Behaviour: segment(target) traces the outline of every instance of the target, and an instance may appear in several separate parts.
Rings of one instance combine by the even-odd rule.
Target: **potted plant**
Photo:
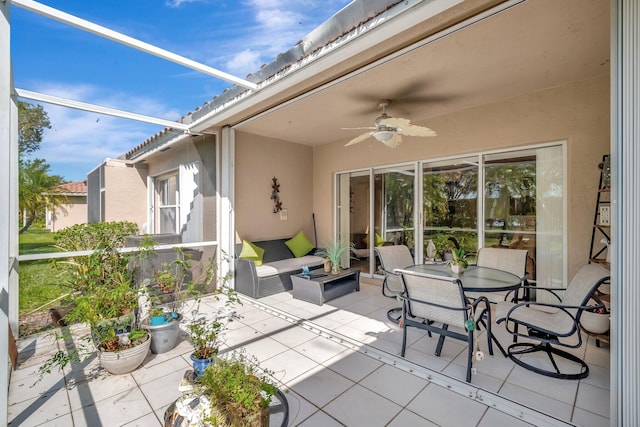
[[[316,255],[328,259],[331,263],[331,274],[339,274],[340,272],[341,261],[344,254],[353,252],[355,249],[353,243],[347,243],[337,240],[332,241],[323,248],[316,251]]]
[[[451,269],[454,274],[461,274],[467,268],[469,264],[467,259],[467,255],[463,248],[457,248],[452,250],[452,259],[447,262]]]
[[[70,303],[71,308],[64,318],[66,324],[83,323],[89,325],[90,333],[81,337],[74,352],[59,351],[40,368],[41,373],[48,372],[55,366],[62,368],[69,363],[80,361],[97,351],[101,365],[110,372],[116,374],[129,372],[140,365],[148,353],[150,344],[149,333],[139,329],[136,314],[138,306],[138,293],[128,266],[129,255],[116,250],[124,245],[124,237],[138,229],[135,224],[123,222],[109,223],[82,224],[64,229],[55,235],[57,246],[66,251],[74,251],[96,249],[91,255],[74,257],[55,264],[67,279],[67,284],[70,288]]]
[[[191,267],[191,257],[179,248],[175,248],[175,257],[169,262],[165,261],[158,264],[158,255],[155,249],[156,244],[150,236],[145,236],[141,242],[142,249],[139,251],[131,268],[138,280],[142,279],[141,317],[142,317],[141,327],[147,330],[151,336],[151,351],[155,354],[161,354],[172,350],[177,344],[180,333],[180,322],[182,318],[180,310],[185,299],[195,294],[193,281],[187,280]],[[152,277],[144,277],[145,273]]]
[[[175,420],[179,417],[186,418],[190,425],[231,426],[262,427],[269,425],[269,406],[273,397],[278,391],[269,377],[270,373],[259,368],[257,359],[239,351],[232,353],[229,357],[219,358],[215,364],[209,365],[199,379],[193,393],[182,397],[177,400],[173,408],[165,417],[165,425],[174,425]]]
[[[203,375],[206,368],[213,360],[217,355],[221,344],[222,334],[226,327],[226,324],[221,316],[217,316],[211,320],[207,320],[204,316],[196,319],[187,325],[188,333],[194,349],[190,356],[195,377],[199,377]]]

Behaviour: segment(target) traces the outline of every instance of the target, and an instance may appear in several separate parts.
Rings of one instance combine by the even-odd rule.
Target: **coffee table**
[[[337,275],[329,273],[313,273],[309,275],[296,274],[291,276],[293,288],[293,298],[302,300],[316,304],[321,305],[325,302],[352,292],[359,291],[359,280],[360,270],[354,269],[343,270]]]

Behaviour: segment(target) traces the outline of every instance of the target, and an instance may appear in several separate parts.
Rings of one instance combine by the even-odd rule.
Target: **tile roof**
[[[56,191],[54,192],[60,193],[78,195],[87,195],[87,180],[82,181],[65,183],[55,187],[52,189]]]

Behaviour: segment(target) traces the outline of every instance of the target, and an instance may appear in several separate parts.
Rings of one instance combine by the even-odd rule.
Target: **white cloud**
[[[238,11],[238,15],[243,14],[247,16],[247,21],[241,32],[236,32],[231,40],[224,42],[219,39],[209,40],[202,40],[205,46],[200,51],[214,50],[210,54],[210,58],[207,62],[214,65],[221,66],[230,73],[241,76],[258,71],[261,65],[272,61],[281,53],[285,52],[294,47],[296,43],[334,13],[349,2],[348,0],[249,0],[244,2]]]
[[[206,0],[169,0],[165,2],[165,5],[172,8],[178,8],[185,4],[192,3],[202,2],[206,2]]]
[[[238,75],[243,75],[248,73],[248,70],[257,70],[261,64],[260,53],[249,49],[246,49],[234,55],[230,60],[226,62],[226,68],[228,72]]]
[[[125,119],[77,110],[54,105],[44,104],[43,106],[49,117],[52,128],[46,132],[41,143],[40,150],[34,153],[34,157],[43,158],[52,166],[52,172],[74,180],[84,175],[107,158],[115,158],[133,148],[152,135],[160,131],[162,127]],[[180,117],[177,111],[168,108],[155,100],[143,97],[135,97],[122,93],[107,91],[97,86],[81,85],[44,84],[34,89],[40,92],[99,105],[107,106],[152,116],[175,120]],[[75,165],[72,171],[67,173],[57,169],[57,164]]]

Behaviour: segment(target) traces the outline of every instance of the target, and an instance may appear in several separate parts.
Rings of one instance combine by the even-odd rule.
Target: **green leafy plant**
[[[269,377],[270,372],[259,368],[258,361],[255,357],[248,357],[243,351],[236,351],[226,358],[219,358],[215,363],[208,366],[203,376],[199,378],[199,385],[198,394],[206,396],[211,403],[211,415],[208,420],[213,425],[227,425],[260,426],[262,417],[268,417],[268,408],[273,396],[277,393],[277,389]]]
[[[323,248],[316,251],[316,255],[322,257],[329,259],[332,265],[334,271],[339,270],[342,258],[345,253],[351,253],[355,251],[354,243],[348,243],[337,240],[332,241]]]
[[[463,248],[458,248],[460,249],[453,249],[452,252],[452,259],[448,261],[448,264],[452,266],[458,265],[463,268],[468,268],[469,264],[467,259],[467,255]]]
[[[194,349],[192,354],[195,359],[208,359],[216,356],[222,341],[223,333],[227,326],[224,316],[219,315],[208,321],[205,317],[197,318],[186,326]]]

